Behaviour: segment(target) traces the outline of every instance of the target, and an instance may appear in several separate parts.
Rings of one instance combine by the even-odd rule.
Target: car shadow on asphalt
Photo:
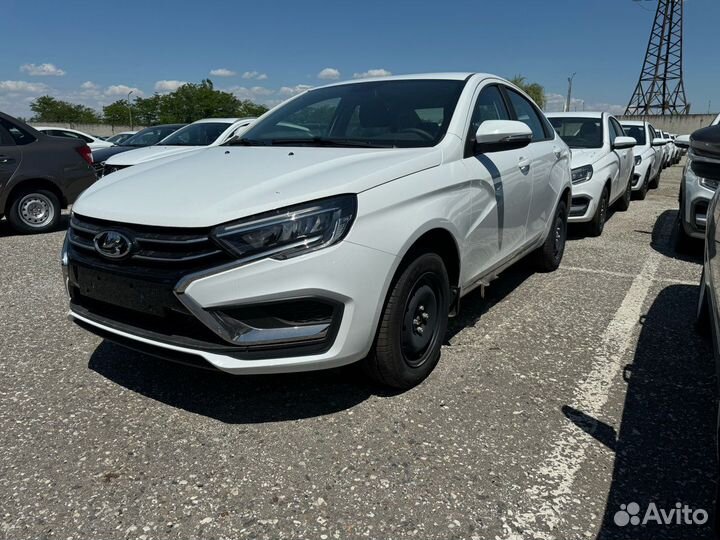
[[[688,262],[702,264],[703,260],[704,244],[702,240],[681,236],[680,232],[679,211],[676,209],[670,209],[664,211],[657,219],[652,231],[651,242],[651,247],[656,251],[664,256]]]
[[[694,329],[695,304],[698,292],[696,285],[670,285],[662,290],[645,316],[641,318],[642,327],[634,358],[623,370],[623,378],[627,386],[622,418],[617,435],[612,427],[569,406],[562,407],[564,415],[578,427],[615,452],[614,469],[598,540],[689,539],[700,540],[713,538],[712,525],[715,515],[715,495],[718,476],[715,443],[717,424],[717,384],[712,348]],[[707,524],[658,524],[655,520],[641,523],[652,502],[657,509],[672,510],[678,502],[695,510],[702,509],[708,513]],[[624,524],[622,518],[630,519],[630,514],[620,513],[630,503],[638,503],[640,524]],[[615,524],[616,513],[621,525]]]
[[[67,214],[62,214],[57,224],[53,229],[48,231],[43,234],[48,234],[60,231],[66,231],[69,227],[70,215],[66,213]],[[0,221],[0,238],[6,237],[19,236],[19,234],[12,229],[6,218],[2,218]]]
[[[291,374],[237,376],[173,363],[138,352],[105,340],[99,345],[90,358],[88,367],[104,377],[132,391],[177,408],[232,424],[276,422],[323,416],[350,408],[374,395],[390,396],[394,394],[374,385],[361,375],[357,365],[321,371]]]

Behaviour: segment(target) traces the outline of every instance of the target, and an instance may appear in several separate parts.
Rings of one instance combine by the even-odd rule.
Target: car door
[[[475,133],[482,123],[489,120],[511,120],[509,108],[497,83],[483,86],[478,92],[466,136],[466,147],[462,164],[472,189],[471,218],[466,241],[467,265],[466,276],[473,278],[484,274],[512,254],[523,242],[532,189],[532,170],[529,149],[512,150],[478,153],[475,144]]]
[[[22,147],[17,145],[14,139],[6,128],[5,122],[0,118],[0,196],[0,200],[4,200],[7,195],[3,191],[18,168],[22,158]]]
[[[631,175],[634,168],[634,152],[633,148],[626,148],[628,149],[616,150],[620,158],[620,172],[618,180],[618,197],[624,192],[627,187],[627,182]],[[617,136],[625,136],[625,133],[617,119],[611,116],[609,119],[615,129]]]
[[[524,151],[525,155],[531,160],[532,178],[532,188],[529,192],[530,199],[525,236],[522,243],[534,242],[545,232],[547,223],[554,210],[554,206],[557,196],[552,187],[550,180],[554,168],[557,162],[562,159],[570,159],[567,151],[555,141],[555,133],[554,129],[534,104],[524,96],[511,88],[504,87],[514,119],[526,123],[533,132],[533,141]]]

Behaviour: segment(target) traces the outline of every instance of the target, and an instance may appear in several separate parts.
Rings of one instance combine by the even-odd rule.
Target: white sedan
[[[273,110],[227,146],[212,147],[115,172],[92,185],[75,205],[63,257],[73,319],[87,329],[161,355],[238,374],[288,372],[328,368],[363,360],[369,373],[385,385],[406,389],[424,380],[439,361],[449,315],[457,313],[461,296],[485,285],[522,256],[532,255],[539,270],[551,271],[559,267],[565,247],[567,210],[571,197],[569,150],[531,98],[509,82],[487,74],[449,73],[360,80],[309,90]]]
[[[99,150],[97,149],[112,147],[114,143],[106,141],[94,136],[75,129],[40,126],[35,128],[35,129],[47,135],[51,136],[74,139],[84,141],[91,150]]]
[[[636,139],[637,144],[634,148],[635,167],[632,190],[640,200],[644,200],[649,189],[658,187],[662,166],[664,139],[657,136],[652,125],[645,121],[622,121],[622,126],[626,135]]]
[[[591,236],[599,236],[603,231],[609,207],[617,201],[619,210],[627,210],[630,204],[634,166],[633,148],[637,142],[633,137],[627,137],[617,118],[603,112],[573,112],[569,113],[553,113],[547,115],[555,129],[572,150],[572,178],[573,190],[572,205],[568,221],[578,223],[587,223]]]
[[[117,154],[107,159],[104,165],[111,170],[119,170],[131,166],[157,159],[185,153],[205,147],[223,144],[233,137],[240,134],[254,122],[255,118],[212,118],[199,120],[181,128],[154,145]]]

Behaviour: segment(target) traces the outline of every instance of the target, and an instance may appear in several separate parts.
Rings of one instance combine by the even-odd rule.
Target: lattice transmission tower
[[[684,0],[659,0],[640,78],[624,114],[637,116],[650,115],[689,114],[691,105],[687,102],[683,78],[683,26]]]

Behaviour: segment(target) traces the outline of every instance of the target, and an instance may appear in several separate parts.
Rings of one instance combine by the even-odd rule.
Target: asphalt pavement
[[[354,367],[297,375],[235,377],[175,365],[105,342],[68,322],[58,259],[64,232],[35,236],[13,236],[4,220],[0,228],[0,538],[17,539],[241,539],[460,538],[481,539],[711,539],[717,469],[715,461],[716,385],[711,346],[695,332],[694,321],[703,246],[676,246],[675,231],[681,165],[664,171],[659,189],[610,217],[602,238],[589,238],[573,227],[563,264],[555,274],[536,274],[522,262],[491,285],[483,299],[478,292],[463,300],[461,316],[451,322],[439,367],[423,385],[404,393],[389,393],[366,382]],[[707,523],[632,523],[652,506],[669,513],[678,503],[707,512]]]

